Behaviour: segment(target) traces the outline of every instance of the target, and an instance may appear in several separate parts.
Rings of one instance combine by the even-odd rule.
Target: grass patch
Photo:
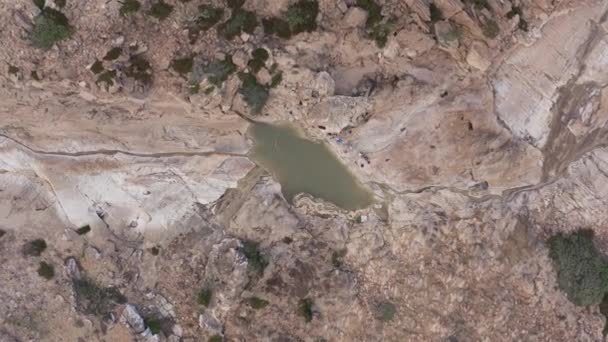
[[[121,5],[119,12],[122,16],[126,16],[134,13],[140,10],[141,6],[141,3],[137,0],[125,0],[121,2],[120,1]]]
[[[569,235],[558,234],[552,237],[548,240],[548,244],[550,251],[549,255],[553,260],[555,268],[557,272],[557,280],[559,288],[567,294],[568,299],[576,305],[583,306],[599,304],[603,299],[608,289],[608,264],[605,259],[596,248],[593,242],[593,232],[590,230],[582,230]]]
[[[193,65],[193,59],[192,55],[187,57],[179,58],[173,60],[171,64],[171,67],[179,74],[184,77],[189,73],[192,71]]]
[[[101,287],[91,280],[86,278],[73,280],[73,287],[75,294],[78,308],[84,313],[103,316],[111,312],[117,304],[124,304],[127,300],[125,296],[121,294],[118,289],[111,287]]]
[[[223,341],[223,337],[220,335],[215,335],[211,336],[208,340],[208,342],[221,342]]]
[[[215,60],[210,62],[203,68],[203,72],[207,75],[209,82],[218,87],[220,87],[222,83],[226,81],[230,75],[236,71],[237,69],[236,65],[233,63],[231,55],[226,55],[224,60]]]
[[[247,299],[247,303],[248,303],[250,307],[257,310],[265,308],[269,303],[269,302],[263,299],[256,297],[251,297]]]
[[[241,8],[238,8],[233,10],[230,18],[224,23],[220,25],[219,29],[219,33],[226,39],[230,40],[244,32],[251,34],[253,33],[258,23],[255,13],[245,10]]]
[[[152,333],[152,334],[156,335],[160,333],[162,329],[161,328],[161,324],[159,320],[158,320],[154,317],[149,317],[144,319],[144,324],[149,328]]]
[[[201,32],[204,32],[208,30],[218,23],[223,17],[224,11],[222,8],[218,8],[210,5],[202,5],[198,7],[199,12],[196,18],[192,24],[188,28],[188,33],[191,43],[194,43],[198,38]]]
[[[39,15],[34,18],[34,26],[29,38],[34,47],[47,50],[57,43],[70,37],[72,29],[66,16],[62,12],[49,8],[44,8]]]
[[[241,73],[240,76],[242,83],[239,93],[243,95],[245,101],[249,106],[253,113],[259,113],[266,103],[269,96],[269,92],[268,88],[258,83],[255,77],[248,73]],[[260,260],[254,259],[255,267],[261,267],[263,264],[261,258]],[[246,250],[251,247],[252,247],[251,242],[246,242],[244,249]],[[257,248],[257,243],[254,247]]]
[[[201,290],[200,290],[198,294],[197,295],[197,303],[202,306],[207,307],[210,305],[213,293],[213,291],[209,288],[205,288]]]
[[[307,323],[312,321],[313,316],[314,312],[313,311],[313,306],[314,304],[312,300],[313,299],[305,298],[301,300],[300,300],[298,308],[298,314],[304,318]]]
[[[379,304],[378,304],[376,308],[376,318],[382,322],[386,322],[391,321],[394,317],[396,313],[396,309],[395,305],[390,302],[383,302]]]
[[[163,21],[169,17],[173,10],[173,6],[164,2],[163,0],[158,0],[160,1],[156,2],[151,6],[149,12],[148,10],[148,15],[158,19],[159,21]]]
[[[88,225],[86,225],[76,230],[77,234],[79,235],[83,235],[89,233],[91,231],[91,227]]]
[[[42,252],[46,250],[47,246],[47,245],[44,239],[35,239],[24,244],[22,251],[25,256],[39,256],[43,253]]]
[[[43,261],[40,262],[40,263],[37,271],[38,275],[48,280],[52,279],[55,275],[54,268],[52,265],[47,263]]]
[[[247,241],[243,241],[243,245],[239,250],[245,255],[248,260],[248,269],[254,273],[261,274],[267,266],[268,262],[266,258],[259,250],[259,244],[253,241],[249,241],[245,240]]]

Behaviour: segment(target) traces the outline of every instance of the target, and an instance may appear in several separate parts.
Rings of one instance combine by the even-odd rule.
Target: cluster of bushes
[[[394,26],[395,22],[394,18],[385,18],[382,14],[382,7],[373,0],[356,0],[356,5],[362,8],[368,12],[368,17],[366,23],[366,27],[367,35],[376,42],[377,46],[381,48],[385,46],[388,40],[388,37]]]
[[[29,36],[32,45],[37,48],[44,49],[49,49],[58,42],[68,38],[71,36],[72,30],[68,19],[61,11],[44,6],[44,0],[35,0],[34,2],[41,12],[34,18],[34,24]],[[66,5],[64,1],[62,5]]]

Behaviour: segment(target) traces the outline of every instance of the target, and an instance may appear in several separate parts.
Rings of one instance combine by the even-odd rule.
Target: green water
[[[373,199],[371,194],[333,154],[325,144],[311,141],[304,138],[293,127],[284,125],[280,126],[261,123],[254,123],[248,133],[255,141],[251,156],[259,164],[270,172],[281,185],[283,194],[290,203],[297,193],[306,193],[330,202],[344,209],[352,210],[364,208],[370,205]]]

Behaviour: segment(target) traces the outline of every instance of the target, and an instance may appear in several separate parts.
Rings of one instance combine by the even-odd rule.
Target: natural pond
[[[283,194],[290,203],[296,194],[305,193],[332,203],[344,209],[353,210],[364,208],[370,205],[373,200],[372,195],[334,155],[325,144],[305,139],[295,128],[288,125],[272,125],[264,123],[254,123],[248,132],[255,142],[251,155],[253,160],[270,172],[281,185]]]

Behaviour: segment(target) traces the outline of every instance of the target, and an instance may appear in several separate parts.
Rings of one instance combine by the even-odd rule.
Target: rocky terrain
[[[578,305],[559,287],[547,239],[557,234],[592,229],[597,250],[608,254],[608,2],[601,0],[229,0],[104,1],[20,0],[0,3],[0,341],[604,341],[604,305]],[[305,194],[286,202],[279,183],[248,155],[254,143],[247,131],[254,121],[292,123],[310,138],[326,142],[339,159],[375,194],[372,207],[350,212]]]

